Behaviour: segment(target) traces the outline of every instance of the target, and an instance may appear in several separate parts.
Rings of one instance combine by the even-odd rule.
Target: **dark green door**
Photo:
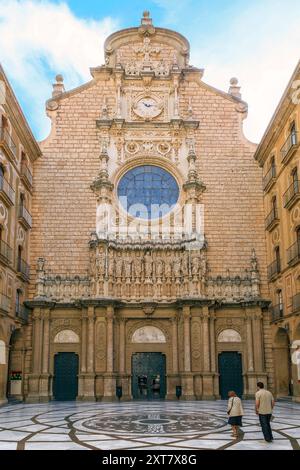
[[[219,376],[220,394],[222,399],[228,399],[228,391],[235,391],[238,396],[242,398],[243,392],[243,382],[242,361],[242,357],[240,353],[234,352],[224,352],[219,355],[219,370],[220,378]]]
[[[68,352],[63,352],[55,355],[54,362],[54,374],[53,389],[53,393],[55,400],[64,401],[75,400],[78,394],[78,355],[74,353]]]
[[[164,399],[166,394],[166,360],[165,355],[158,353],[137,353],[132,356],[132,394],[134,399],[146,399],[151,400],[160,399]]]

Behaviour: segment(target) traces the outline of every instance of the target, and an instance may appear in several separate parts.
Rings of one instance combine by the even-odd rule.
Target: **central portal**
[[[164,399],[166,394],[166,358],[164,354],[160,353],[135,353],[132,357],[132,394],[134,399],[142,399],[147,400]]]

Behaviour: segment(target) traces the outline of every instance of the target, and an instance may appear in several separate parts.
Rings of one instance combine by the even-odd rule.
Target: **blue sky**
[[[36,137],[40,140],[46,137],[51,124],[45,114],[44,103],[51,95],[53,79],[58,72],[64,75],[66,88],[70,89],[90,79],[89,67],[103,64],[103,43],[108,34],[119,29],[138,25],[143,10],[149,9],[155,25],[177,30],[186,36],[191,44],[191,64],[205,69],[204,81],[223,90],[228,91],[230,77],[239,77],[244,99],[249,103],[249,116],[244,126],[246,136],[253,141],[259,141],[268,123],[290,77],[300,57],[300,0],[230,0],[155,0],[150,1],[88,0],[0,0],[0,60],[7,74]]]

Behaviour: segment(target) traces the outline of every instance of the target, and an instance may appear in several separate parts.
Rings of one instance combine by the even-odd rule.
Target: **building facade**
[[[213,399],[226,396],[229,387],[250,398],[255,393],[257,380],[263,380],[272,390],[274,385],[272,344],[269,312],[261,170],[252,157],[257,147],[243,136],[243,121],[247,115],[247,104],[242,100],[237,79],[231,79],[228,94],[214,88],[203,82],[204,71],[189,65],[189,42],[179,33],[154,26],[148,12],[144,12],[140,26],[113,33],[105,42],[105,64],[91,69],[91,81],[74,90],[65,91],[62,77],[57,75],[52,97],[45,106],[52,123],[51,134],[41,144],[43,156],[35,161],[33,182],[30,289],[26,305],[32,312],[27,326],[23,329],[24,341],[31,338],[31,345],[20,358],[19,366],[23,373],[22,398],[32,402],[56,399],[105,400],[151,398]]]
[[[272,302],[272,340],[274,357],[275,389],[278,396],[292,395],[295,400],[300,401],[300,363],[298,358],[300,346],[300,271],[299,267],[300,253],[300,204],[299,163],[300,159],[299,140],[300,112],[300,97],[299,93],[300,67],[299,63],[281,100],[261,142],[256,152],[255,157],[263,169],[264,175],[263,182],[268,265],[268,277]]]
[[[29,311],[22,302],[28,298],[29,266],[29,254],[30,232],[32,225],[31,211],[32,191],[32,165],[41,152],[29,128],[3,70],[0,65],[0,404],[5,403],[9,394],[23,395],[22,387],[24,382],[22,378],[23,365],[20,360],[24,346],[18,341],[23,335],[22,327],[27,323]],[[11,378],[8,384],[8,376]]]

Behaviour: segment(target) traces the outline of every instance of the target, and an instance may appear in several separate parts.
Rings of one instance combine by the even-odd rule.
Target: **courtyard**
[[[164,401],[105,403],[54,402],[42,404],[10,404],[0,408],[0,450],[144,450],[166,450],[173,452],[180,450],[300,450],[300,405],[283,399],[276,404],[272,426],[274,433],[274,442],[269,444],[264,441],[254,409],[254,401],[244,401],[245,414],[243,432],[238,439],[232,438],[230,427],[227,423],[226,401],[208,402],[201,401],[193,402],[174,402]]]

